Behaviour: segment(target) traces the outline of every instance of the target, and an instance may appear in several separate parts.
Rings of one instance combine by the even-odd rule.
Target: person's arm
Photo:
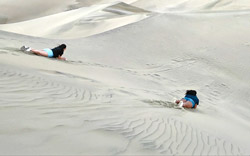
[[[66,60],[66,58],[61,56],[58,56],[57,59],[62,60]]]

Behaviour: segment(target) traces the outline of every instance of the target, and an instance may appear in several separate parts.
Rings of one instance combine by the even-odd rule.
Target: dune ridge
[[[214,0],[210,1],[192,0],[179,0],[175,1],[167,0],[152,1],[148,0],[139,0],[133,3],[132,4],[132,5],[149,10],[151,11],[164,13],[165,12],[193,12],[212,11],[224,11],[222,12],[228,11],[232,11],[249,10],[250,7],[248,2],[245,0]]]
[[[124,3],[119,3],[116,2],[112,3],[106,4],[91,6],[93,7],[86,7],[70,11],[64,12],[49,16],[27,21],[12,24],[8,24],[0,25],[0,30],[40,37],[44,37],[61,39],[74,38],[84,37],[89,36],[100,33],[141,20],[148,17],[149,12],[129,6]],[[43,31],[39,30],[43,29]]]
[[[71,1],[59,3],[55,1],[51,1],[54,3],[43,3],[40,7],[40,12],[38,11],[30,17],[27,15],[31,15],[30,11],[35,12],[33,4],[40,5],[40,4],[33,1],[28,4],[21,4],[22,8],[29,10],[18,15],[14,12],[15,17],[8,19],[14,15],[9,14],[8,10],[4,10],[5,6],[15,9],[20,2],[12,6],[12,1],[5,2],[4,0],[2,7],[3,8],[2,13],[0,11],[0,30],[39,37],[42,37],[56,39],[68,39],[85,37],[101,33],[129,24],[142,20],[150,16],[150,12],[159,13],[202,13],[200,12],[207,13],[220,12],[224,13],[237,12],[249,12],[250,5],[244,0],[237,1],[231,0],[214,0],[210,2],[207,1],[193,0],[164,1],[135,0],[118,2],[114,0],[103,1]],[[32,19],[28,20],[22,19],[23,17]],[[46,4],[50,4],[51,6],[46,6]],[[45,8],[47,11],[41,10]],[[41,27],[44,31],[40,31]]]

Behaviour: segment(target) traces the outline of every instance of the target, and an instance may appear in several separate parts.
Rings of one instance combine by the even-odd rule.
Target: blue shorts
[[[47,52],[48,56],[48,57],[52,58],[53,56],[53,51],[51,49],[47,48],[42,50],[46,52]]]
[[[195,106],[195,101],[194,103],[193,99],[187,97],[183,98],[187,101],[190,101],[192,104],[192,108],[196,107]]]

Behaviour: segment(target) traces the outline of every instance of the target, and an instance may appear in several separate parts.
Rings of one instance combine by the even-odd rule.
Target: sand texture
[[[246,0],[130,0],[125,1],[107,0],[64,0],[58,1],[26,0],[1,0],[0,5],[0,155],[250,155],[250,149],[250,90],[250,2]],[[23,44],[36,49],[52,48],[62,43],[67,44],[67,49],[64,55],[68,61],[62,61],[39,56],[18,50]],[[195,109],[180,109],[174,103],[174,99],[182,98],[187,89],[196,89],[200,100],[200,105]]]

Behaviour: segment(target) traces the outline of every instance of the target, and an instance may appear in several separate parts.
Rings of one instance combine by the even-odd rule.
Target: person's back
[[[190,98],[195,102],[195,104],[199,105],[199,100],[197,96],[196,97],[197,92],[194,90],[188,90],[186,93],[185,97]]]

